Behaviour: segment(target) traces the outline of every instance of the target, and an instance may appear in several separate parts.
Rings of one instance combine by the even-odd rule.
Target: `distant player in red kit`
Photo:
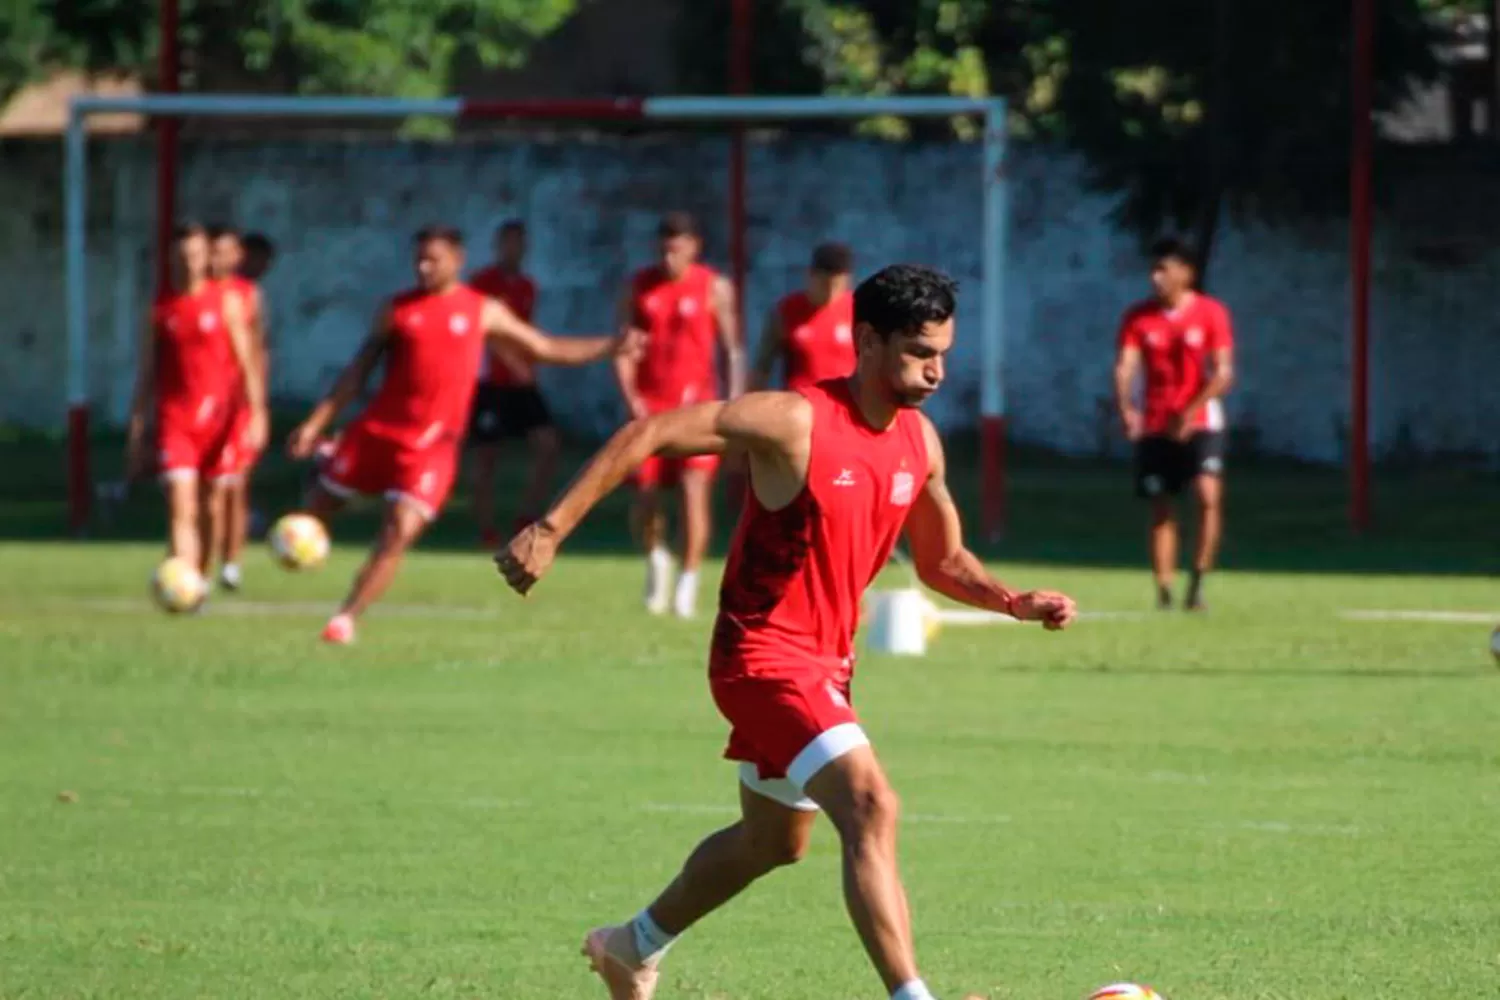
[[[623,396],[632,418],[645,417],[692,404],[721,398],[717,353],[721,345],[725,355],[730,399],[743,393],[745,371],[731,283],[711,269],[696,262],[702,247],[695,221],[685,212],[666,214],[658,228],[659,263],[636,273],[621,300],[619,320],[622,329],[642,333],[642,351],[617,354],[616,371]],[[685,457],[651,456],[636,472],[637,502],[633,517],[648,557],[645,603],[651,614],[664,614],[670,605],[681,618],[695,614],[700,568],[707,551],[711,528],[711,485],[720,460],[717,455],[703,454]],[[681,573],[671,594],[671,557],[666,541],[660,489],[676,485],[682,494],[683,547]]]
[[[246,318],[246,306],[235,290],[210,278],[210,240],[204,227],[189,223],[173,233],[171,288],[154,303],[142,347],[128,430],[127,465],[132,478],[146,466],[145,432],[148,407],[154,407],[157,464],[168,499],[170,554],[198,566],[206,575],[214,540],[221,532],[223,485],[241,469],[240,448],[261,448],[268,430],[263,385],[257,378],[253,339]],[[245,398],[244,426],[237,423],[242,393]]]
[[[243,274],[246,252],[237,230],[227,226],[210,228],[212,277],[237,294],[245,305],[247,322],[252,338],[256,363],[256,377],[260,383],[262,398],[269,399],[269,357],[265,322],[266,308],[263,294],[258,282]],[[221,556],[219,584],[227,590],[238,590],[242,583],[240,560],[248,536],[250,515],[249,482],[262,451],[242,441],[237,450],[238,466],[226,481],[223,492],[222,537],[216,540],[215,549]],[[241,410],[237,417],[238,432],[243,434],[248,422],[247,397],[241,394]]]
[[[767,317],[758,349],[752,384],[757,389],[769,387],[775,366],[780,362],[784,368],[786,388],[796,390],[830,378],[848,375],[855,367],[855,348],[853,340],[852,251],[842,244],[829,243],[818,246],[812,254],[805,289],[784,296]]]
[[[481,362],[488,342],[498,341],[540,362],[577,366],[603,358],[615,348],[616,337],[556,338],[541,334],[504,305],[461,283],[462,237],[455,229],[429,226],[415,236],[417,287],[397,295],[377,313],[370,335],[330,393],[292,435],[288,449],[295,458],[311,458],[332,421],[360,393],[379,361],[385,360],[384,378],[372,402],[342,433],[309,500],[309,511],[326,521],[354,494],[382,495],[389,503],[382,529],[345,602],[323,631],[325,641],[341,644],[354,640],[356,618],[378,599],[393,580],[405,553],[443,506],[453,485]]]
[[[494,489],[501,442],[508,439],[525,439],[532,464],[511,530],[518,530],[540,513],[554,479],[562,442],[538,385],[534,361],[518,350],[493,344],[486,356],[474,402],[468,437],[475,454],[474,511],[483,545],[492,550],[503,541],[494,523]],[[537,298],[536,282],[522,270],[527,248],[527,230],[519,219],[503,223],[495,234],[495,263],[473,274],[467,283],[477,291],[503,302],[524,322],[532,322]]]
[[[1222,496],[1226,430],[1221,399],[1233,381],[1233,338],[1229,313],[1221,303],[1197,290],[1194,252],[1183,242],[1167,238],[1152,247],[1154,297],[1127,310],[1121,325],[1115,371],[1116,398],[1125,432],[1135,446],[1136,492],[1152,504],[1150,546],[1160,608],[1172,607],[1172,585],[1178,558],[1178,529],[1174,502],[1183,489],[1191,484],[1200,512],[1197,547],[1184,606],[1191,611],[1203,609],[1202,578],[1213,566],[1222,533]],[[1144,370],[1144,410],[1136,406],[1134,394],[1137,375]]]
[[[753,392],[731,402],[702,403],[633,421],[606,444],[543,519],[523,531],[495,558],[508,583],[524,595],[549,569],[561,544],[601,499],[652,456],[746,454],[751,483],[726,568],[710,655],[709,680],[715,702],[732,727],[725,756],[739,762],[741,820],[702,841],[673,882],[630,922],[589,932],[583,949],[615,1000],[651,1000],[662,956],[675,938],[766,874],[803,857],[818,810],[827,812],[843,844],[845,903],[888,994],[899,1000],[930,999],[915,962],[907,903],[896,860],[897,799],[850,703],[855,631],[861,594],[882,567],[904,528],[921,580],[950,598],[1058,630],[1077,614],[1072,600],[1056,592],[1016,592],[991,577],[963,543],[958,511],[946,485],[944,453],[937,432],[917,408],[939,388],[954,335],[955,284],[926,267],[896,266],[878,272],[853,293],[858,363],[852,375],[789,392]]]

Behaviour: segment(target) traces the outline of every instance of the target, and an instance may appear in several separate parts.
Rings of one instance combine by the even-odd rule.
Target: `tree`
[[[238,0],[181,0],[181,35],[185,87],[202,90],[243,89],[289,92],[427,97],[447,92],[455,57],[469,55],[485,66],[514,66],[523,61],[532,44],[555,29],[572,14],[579,0]],[[0,99],[36,76],[57,68],[124,71],[152,80],[157,37],[158,0],[0,0]]]

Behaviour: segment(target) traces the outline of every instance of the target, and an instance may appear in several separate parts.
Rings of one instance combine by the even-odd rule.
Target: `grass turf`
[[[354,649],[324,650],[313,639],[358,558],[367,523],[353,521],[331,566],[316,575],[283,575],[255,551],[246,595],[189,620],[159,616],[145,603],[145,579],[159,551],[146,517],[92,543],[4,542],[0,561],[0,997],[600,997],[575,949],[588,925],[630,915],[668,878],[699,835],[732,818],[735,787],[702,673],[707,626],[645,619],[637,610],[638,566],[619,552],[608,512],[529,602],[506,597],[483,556],[467,551],[461,513],[415,558]],[[923,661],[866,657],[857,699],[904,800],[903,856],[924,968],[942,996],[1073,997],[1114,978],[1149,981],[1175,1000],[1491,996],[1500,981],[1496,669],[1485,649],[1489,623],[1351,622],[1340,613],[1360,609],[1497,611],[1492,482],[1431,477],[1385,483],[1387,533],[1358,544],[1339,534],[1336,479],[1268,469],[1237,478],[1228,571],[1211,580],[1212,616],[1154,615],[1086,622],[1065,636],[1019,627],[947,628]],[[805,865],[776,875],[686,937],[668,963],[661,998],[878,997],[841,907],[834,837],[823,828]],[[1138,510],[1120,505],[1117,473],[1043,462],[1017,472],[1016,540],[999,552],[1007,579],[1070,589],[1088,610],[1143,611],[1150,589],[1138,568]],[[9,529],[51,521],[55,499],[22,497],[0,510]]]

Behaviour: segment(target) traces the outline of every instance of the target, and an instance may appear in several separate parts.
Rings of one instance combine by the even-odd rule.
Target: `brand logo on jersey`
[[[852,338],[852,329],[850,325],[846,324],[840,324],[835,327],[834,338],[836,342],[842,344],[849,343]]]
[[[1185,342],[1189,347],[1196,348],[1201,347],[1205,339],[1203,329],[1196,327],[1192,327],[1187,330],[1184,337]]]
[[[1159,348],[1165,345],[1166,339],[1166,335],[1160,331],[1152,330],[1146,336],[1146,341],[1149,347],[1155,348]]]
[[[892,478],[890,497],[890,503],[899,506],[909,505],[913,499],[915,479],[911,473],[903,470],[895,473]]]
[[[848,708],[849,704],[847,699],[833,682],[826,682],[825,689],[831,701],[837,706],[841,708]]]
[[[463,315],[455,315],[450,318],[449,328],[452,334],[456,337],[460,337],[466,334],[469,328],[469,322],[467,317]]]
[[[835,486],[844,487],[854,487],[857,483],[853,469],[843,468],[831,483]]]

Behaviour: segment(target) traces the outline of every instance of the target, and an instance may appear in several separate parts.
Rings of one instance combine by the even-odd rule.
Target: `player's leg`
[[[635,476],[636,491],[631,511],[631,528],[647,555],[647,570],[644,591],[645,608],[652,614],[664,614],[668,609],[670,598],[672,559],[666,544],[665,520],[661,502],[662,479],[668,468],[666,461],[653,455],[638,469]]]
[[[1193,480],[1193,490],[1199,514],[1198,530],[1192,571],[1185,606],[1187,610],[1204,610],[1206,606],[1202,598],[1203,579],[1215,564],[1222,536],[1223,460],[1223,434],[1215,432],[1198,435],[1193,442],[1195,473]]]
[[[248,538],[250,517],[249,478],[249,468],[227,487],[225,502],[225,535],[220,578],[221,585],[228,590],[238,590],[242,582],[240,562]]]
[[[1178,525],[1175,498],[1170,496],[1160,496],[1151,500],[1150,538],[1150,550],[1153,574],[1156,584],[1158,606],[1164,609],[1171,608],[1173,600],[1172,585],[1178,558]]]
[[[677,582],[674,598],[674,611],[679,617],[690,618],[695,614],[701,565],[706,555],[711,531],[713,467],[701,464],[687,464],[680,477],[683,535],[684,539],[682,569]]]
[[[473,458],[473,511],[482,547],[497,548],[503,541],[495,524],[494,503],[495,482],[502,448],[496,443],[475,444],[472,450]]]
[[[169,468],[163,473],[162,480],[168,515],[168,544],[170,556],[185,561],[194,566],[202,566],[202,531],[200,515],[200,481],[195,469]]]
[[[917,971],[907,902],[897,863],[898,800],[871,746],[863,742],[826,763],[804,782],[805,792],[826,812],[840,835],[843,851],[843,880],[846,905],[867,952],[888,993],[906,1000],[929,997]],[[837,743],[834,730],[824,735],[831,746]]]
[[[583,948],[617,1000],[646,1000],[655,989],[657,964],[677,937],[771,871],[798,862],[806,853],[818,808],[785,779],[759,780],[754,765],[742,765],[740,794],[741,820],[706,837],[690,854],[679,874],[650,905],[628,923],[592,931]]]
[[[1172,585],[1177,563],[1178,530],[1174,498],[1181,487],[1178,457],[1179,443],[1163,437],[1146,437],[1137,443],[1135,453],[1136,494],[1150,503],[1149,549],[1159,608],[1168,609],[1173,605]]]
[[[527,481],[522,493],[513,528],[519,530],[540,517],[545,510],[556,475],[560,459],[562,442],[557,428],[549,421],[531,428],[527,433],[527,442],[530,454],[530,468]]]
[[[205,581],[211,580],[214,559],[225,550],[226,540],[228,493],[232,480],[219,476],[200,478],[201,486],[199,500],[199,537],[200,571]]]
[[[424,506],[408,498],[398,496],[389,503],[379,531],[369,554],[357,574],[337,617],[355,620],[383,595],[395,578],[407,551],[421,534],[430,520],[431,514]]]

